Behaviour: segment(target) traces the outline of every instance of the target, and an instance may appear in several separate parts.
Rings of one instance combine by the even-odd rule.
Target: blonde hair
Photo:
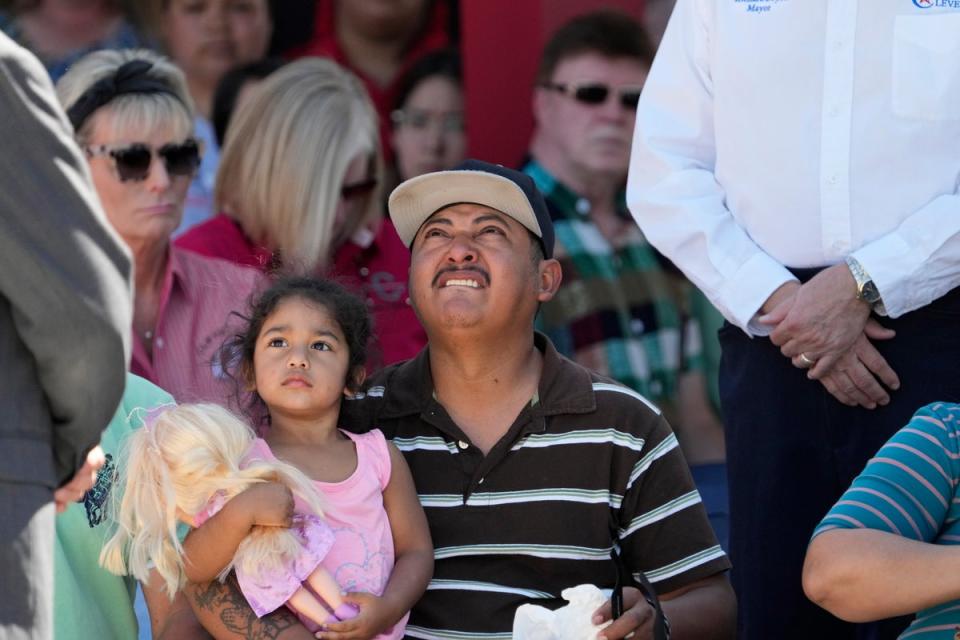
[[[252,240],[280,252],[286,271],[310,273],[327,265],[332,249],[381,215],[379,191],[383,174],[377,116],[364,89],[356,77],[329,59],[305,58],[287,65],[270,75],[232,118],[221,155],[215,189],[216,208],[235,218]],[[369,197],[362,214],[344,222],[344,228],[334,238],[334,218],[347,168],[358,154],[369,154],[378,187]]]
[[[151,567],[155,566],[165,582],[165,587],[171,599],[185,583],[183,549],[177,535],[178,513],[182,512],[191,519],[205,509],[213,497],[220,493],[228,500],[255,484],[269,481],[284,483],[318,515],[322,515],[319,496],[313,484],[301,471],[286,462],[257,460],[241,467],[241,463],[254,441],[254,433],[246,424],[227,410],[215,404],[184,404],[165,411],[132,434],[125,445],[118,482],[123,496],[111,511],[116,529],[101,551],[100,564],[112,573],[134,575],[140,582],[147,580]],[[281,566],[302,551],[296,535],[286,528],[256,526],[242,542],[232,561],[220,575],[221,580],[237,565],[253,575],[267,568]]]
[[[145,49],[129,49],[125,50],[103,50],[92,52],[74,63],[56,84],[57,95],[64,109],[69,110],[97,81],[114,74],[123,64],[135,60],[144,60],[153,64],[147,75],[162,81],[170,88],[174,95],[163,93],[132,93],[119,95],[91,115],[74,134],[80,142],[88,141],[96,122],[106,121],[113,130],[134,131],[151,131],[163,127],[173,127],[175,136],[184,138],[193,134],[193,106],[183,73],[167,58]]]

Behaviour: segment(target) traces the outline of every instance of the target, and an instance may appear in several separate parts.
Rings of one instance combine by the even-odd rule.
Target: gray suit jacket
[[[93,188],[87,163],[73,140],[72,129],[59,105],[45,70],[35,58],[0,32],[0,482],[26,482],[56,487],[70,479],[113,415],[121,397],[129,355],[132,310],[131,263],[128,250],[109,226]]]

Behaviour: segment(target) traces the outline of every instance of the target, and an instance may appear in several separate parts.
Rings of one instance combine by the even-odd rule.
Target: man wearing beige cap
[[[399,185],[389,200],[390,215],[403,242],[411,248],[410,287],[412,303],[428,335],[428,347],[414,359],[376,374],[365,397],[346,403],[346,416],[354,425],[375,424],[403,451],[414,475],[435,543],[435,577],[410,617],[407,635],[420,638],[509,637],[515,608],[527,602],[557,608],[562,590],[585,582],[611,590],[618,572],[610,550],[617,548],[631,575],[645,574],[660,597],[675,638],[732,638],[734,598],[723,572],[730,566],[713,534],[672,431],[657,409],[638,393],[591,372],[559,355],[549,340],[532,328],[539,304],[551,299],[561,281],[560,265],[553,258],[553,228],[544,200],[529,176],[497,165],[469,160],[454,170],[423,175]],[[636,630],[639,638],[653,637],[654,609],[632,591],[622,616],[600,636],[618,639]],[[610,618],[609,604],[596,614],[598,621]]]
[[[668,619],[673,638],[733,638],[735,599],[724,572],[731,566],[715,538],[673,432],[658,410],[638,393],[590,371],[559,355],[549,340],[532,328],[537,307],[554,295],[561,280],[560,266],[553,258],[553,227],[543,199],[529,176],[497,165],[469,160],[454,170],[423,175],[404,182],[390,195],[390,216],[403,242],[411,248],[410,289],[413,306],[428,335],[428,346],[415,358],[374,375],[366,391],[342,406],[341,424],[355,430],[378,426],[403,452],[413,474],[435,545],[435,575],[421,601],[413,608],[405,633],[410,638],[510,640],[515,609],[528,602],[554,609],[562,605],[561,591],[585,583],[611,591],[617,582],[646,586],[662,600],[662,613],[635,588],[625,589],[622,615],[598,635],[602,638],[664,638]],[[217,637],[238,637],[251,628],[237,620],[270,627],[275,638],[300,638],[305,631],[284,621],[256,620],[237,612],[245,608],[231,583],[198,588],[191,597],[200,618]],[[317,637],[350,638],[351,621],[330,624]],[[609,622],[613,606],[609,602],[594,613],[593,622]]]

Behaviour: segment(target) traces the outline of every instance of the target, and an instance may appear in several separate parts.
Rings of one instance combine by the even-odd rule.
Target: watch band
[[[858,260],[852,256],[846,256],[845,261],[857,285],[857,290],[856,297],[866,302],[871,306],[873,310],[882,315],[886,315],[886,311],[878,289],[870,276]]]

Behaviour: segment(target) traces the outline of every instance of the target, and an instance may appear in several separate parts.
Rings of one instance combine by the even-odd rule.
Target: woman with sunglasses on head
[[[232,117],[221,156],[215,193],[219,215],[177,238],[176,246],[255,267],[271,274],[296,273],[336,277],[365,297],[373,313],[377,340],[370,368],[413,357],[426,342],[426,336],[409,303],[406,284],[409,254],[390,223],[382,219],[380,193],[383,176],[377,117],[366,93],[356,77],[329,59],[303,58],[271,74]]]
[[[169,391],[177,401],[209,401],[227,405],[232,401],[235,387],[225,380],[215,355],[228,330],[227,322],[231,312],[240,308],[263,280],[261,273],[228,262],[203,257],[171,246],[171,235],[181,220],[187,190],[199,164],[201,148],[193,136],[193,108],[182,74],[169,60],[145,50],[98,51],[79,60],[57,84],[57,93],[74,127],[76,138],[88,159],[94,184],[110,223],[132,252],[135,266],[132,371]]]

